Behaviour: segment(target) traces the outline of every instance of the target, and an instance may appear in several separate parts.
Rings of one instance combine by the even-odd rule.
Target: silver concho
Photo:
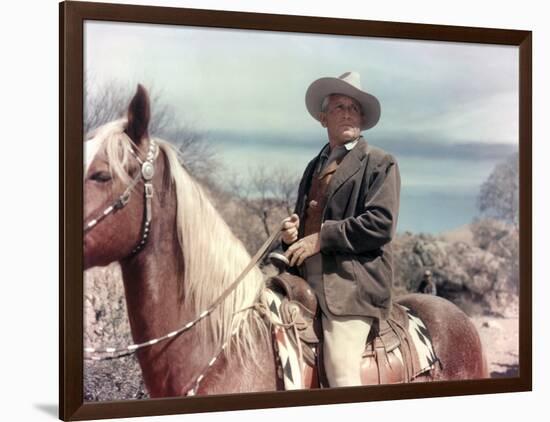
[[[152,163],[147,161],[142,164],[141,172],[144,180],[148,181],[152,179],[154,174],[154,167]]]

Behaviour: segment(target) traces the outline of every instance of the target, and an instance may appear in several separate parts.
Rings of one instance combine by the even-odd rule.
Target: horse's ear
[[[148,94],[144,87],[140,84],[138,84],[136,92],[129,105],[128,112],[128,124],[126,130],[127,135],[138,145],[139,145],[142,139],[148,135],[148,127],[150,119],[150,103]]]

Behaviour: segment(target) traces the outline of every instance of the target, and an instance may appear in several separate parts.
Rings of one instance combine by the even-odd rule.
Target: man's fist
[[[285,255],[289,261],[289,266],[298,266],[302,264],[306,259],[315,254],[320,252],[320,236],[319,232],[307,236],[294,243],[289,247],[285,253]]]
[[[285,219],[284,218],[281,232],[282,240],[288,245],[292,244],[297,240],[298,236],[299,218],[297,214],[293,214]]]

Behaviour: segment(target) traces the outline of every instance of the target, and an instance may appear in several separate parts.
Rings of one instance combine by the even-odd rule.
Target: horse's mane
[[[177,200],[177,228],[180,252],[184,265],[184,274],[178,276],[183,284],[184,305],[192,308],[196,316],[210,307],[213,303],[237,277],[250,261],[250,257],[241,241],[236,238],[229,227],[213,206],[203,189],[180,163],[175,149],[166,141],[155,139],[166,158]],[[257,313],[251,307],[259,298],[263,291],[264,279],[260,270],[255,266],[228,298],[204,321],[195,328],[199,331],[201,342],[213,342],[218,347],[228,340],[229,346],[234,345],[239,357],[249,353],[254,356],[254,347],[260,343],[257,334],[265,336],[265,325]],[[122,120],[103,127],[96,135],[100,134],[107,141],[105,149],[113,175],[127,182],[132,179],[126,170],[129,158],[128,147],[133,144],[129,137],[124,133],[125,122]],[[237,341],[229,341],[233,332]]]
[[[250,261],[250,257],[241,241],[236,238],[226,223],[213,206],[203,190],[179,162],[175,150],[167,142],[158,142],[167,157],[171,175],[176,188],[178,234],[185,267],[185,275],[184,292],[186,304],[193,307],[196,315],[208,308],[237,277]],[[203,334],[212,333],[216,344],[228,340],[232,332],[238,329],[236,344],[249,349],[253,346],[254,332],[263,332],[264,323],[250,307],[258,300],[264,285],[263,273],[255,266],[234,291],[209,318],[210,326],[203,324],[202,329],[208,331]]]

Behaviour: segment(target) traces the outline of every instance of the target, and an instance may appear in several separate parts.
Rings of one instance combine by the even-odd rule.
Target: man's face
[[[331,144],[342,145],[351,140],[357,138],[360,134],[360,128],[363,120],[363,116],[360,104],[355,100],[347,96],[335,94],[329,97],[328,106],[325,112],[321,112],[320,119],[322,125],[327,128],[329,140]]]

